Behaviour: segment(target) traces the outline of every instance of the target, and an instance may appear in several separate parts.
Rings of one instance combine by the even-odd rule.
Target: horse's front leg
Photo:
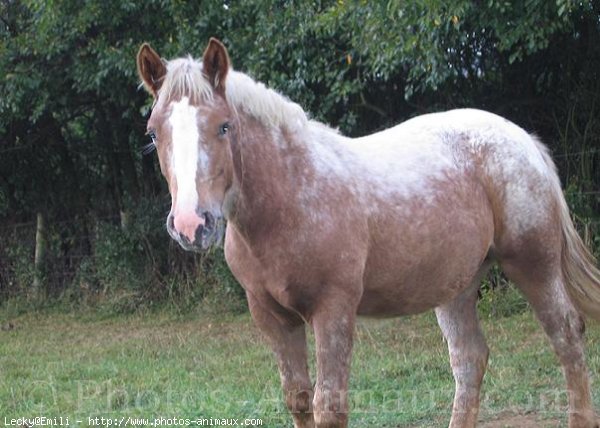
[[[312,317],[311,321],[315,333],[317,368],[317,378],[313,403],[314,416],[317,428],[343,428],[348,426],[348,383],[356,313],[354,305],[343,305],[341,299],[333,305],[323,305],[322,309]]]
[[[308,371],[305,326],[304,321],[291,316],[287,317],[276,303],[267,296],[260,300],[251,294],[247,293],[248,301],[251,314],[255,323],[268,340],[277,360],[283,390],[287,407],[293,416],[295,428],[315,428],[311,406],[313,397],[313,390]]]

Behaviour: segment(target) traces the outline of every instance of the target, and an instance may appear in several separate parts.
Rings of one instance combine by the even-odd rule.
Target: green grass
[[[167,417],[262,418],[267,427],[292,427],[291,420],[284,408],[274,359],[248,315],[211,317],[200,315],[173,316],[166,313],[148,313],[137,316],[104,318],[96,315],[74,314],[64,315],[49,310],[36,314],[21,314],[10,319],[15,329],[0,332],[0,419],[40,415],[69,417],[71,426],[87,426],[88,417]],[[356,335],[351,382],[351,427],[447,426],[454,387],[445,346],[432,313],[414,317],[385,320],[361,320]],[[509,415],[534,413],[538,419],[564,422],[566,400],[560,368],[540,328],[529,312],[499,319],[484,318],[483,325],[492,352],[483,390],[481,420],[492,420]],[[588,361],[594,384],[600,383],[600,326],[589,323],[587,335]],[[595,392],[595,407],[600,409],[600,396]],[[8,315],[0,313],[0,320],[5,323]]]

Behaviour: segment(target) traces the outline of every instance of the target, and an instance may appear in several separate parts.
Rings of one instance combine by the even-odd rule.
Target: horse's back
[[[485,195],[496,211],[494,215],[504,221],[502,228],[512,234],[523,233],[545,219],[551,199],[555,198],[554,182],[556,175],[545,148],[537,139],[515,124],[495,114],[475,109],[458,109],[445,112],[428,114],[416,117],[385,131],[354,140],[352,144],[354,151],[361,153],[366,165],[374,165],[364,177],[366,182],[384,187],[398,198],[414,199],[441,192],[451,193],[456,187],[463,186],[470,188],[481,186],[485,191]]]

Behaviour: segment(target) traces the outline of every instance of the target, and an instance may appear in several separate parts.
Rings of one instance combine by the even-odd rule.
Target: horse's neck
[[[234,222],[240,230],[268,228],[286,221],[298,211],[298,202],[302,192],[312,191],[318,187],[317,180],[322,180],[322,169],[316,162],[333,162],[332,156],[337,156],[331,145],[336,141],[327,141],[328,137],[334,140],[337,135],[334,131],[308,124],[306,129],[294,130],[269,127],[251,118],[241,117],[236,141],[233,145],[233,153],[236,184],[238,191]],[[329,159],[318,159],[322,152],[327,152]]]

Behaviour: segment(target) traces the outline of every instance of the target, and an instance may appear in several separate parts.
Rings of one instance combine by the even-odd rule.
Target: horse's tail
[[[571,218],[568,206],[561,188],[560,182],[555,165],[550,156],[546,147],[540,142],[536,140],[537,145],[550,172],[555,199],[558,206],[562,235],[562,248],[561,267],[566,290],[579,310],[595,320],[600,321],[600,271],[596,266],[596,260],[584,243],[578,233]]]

